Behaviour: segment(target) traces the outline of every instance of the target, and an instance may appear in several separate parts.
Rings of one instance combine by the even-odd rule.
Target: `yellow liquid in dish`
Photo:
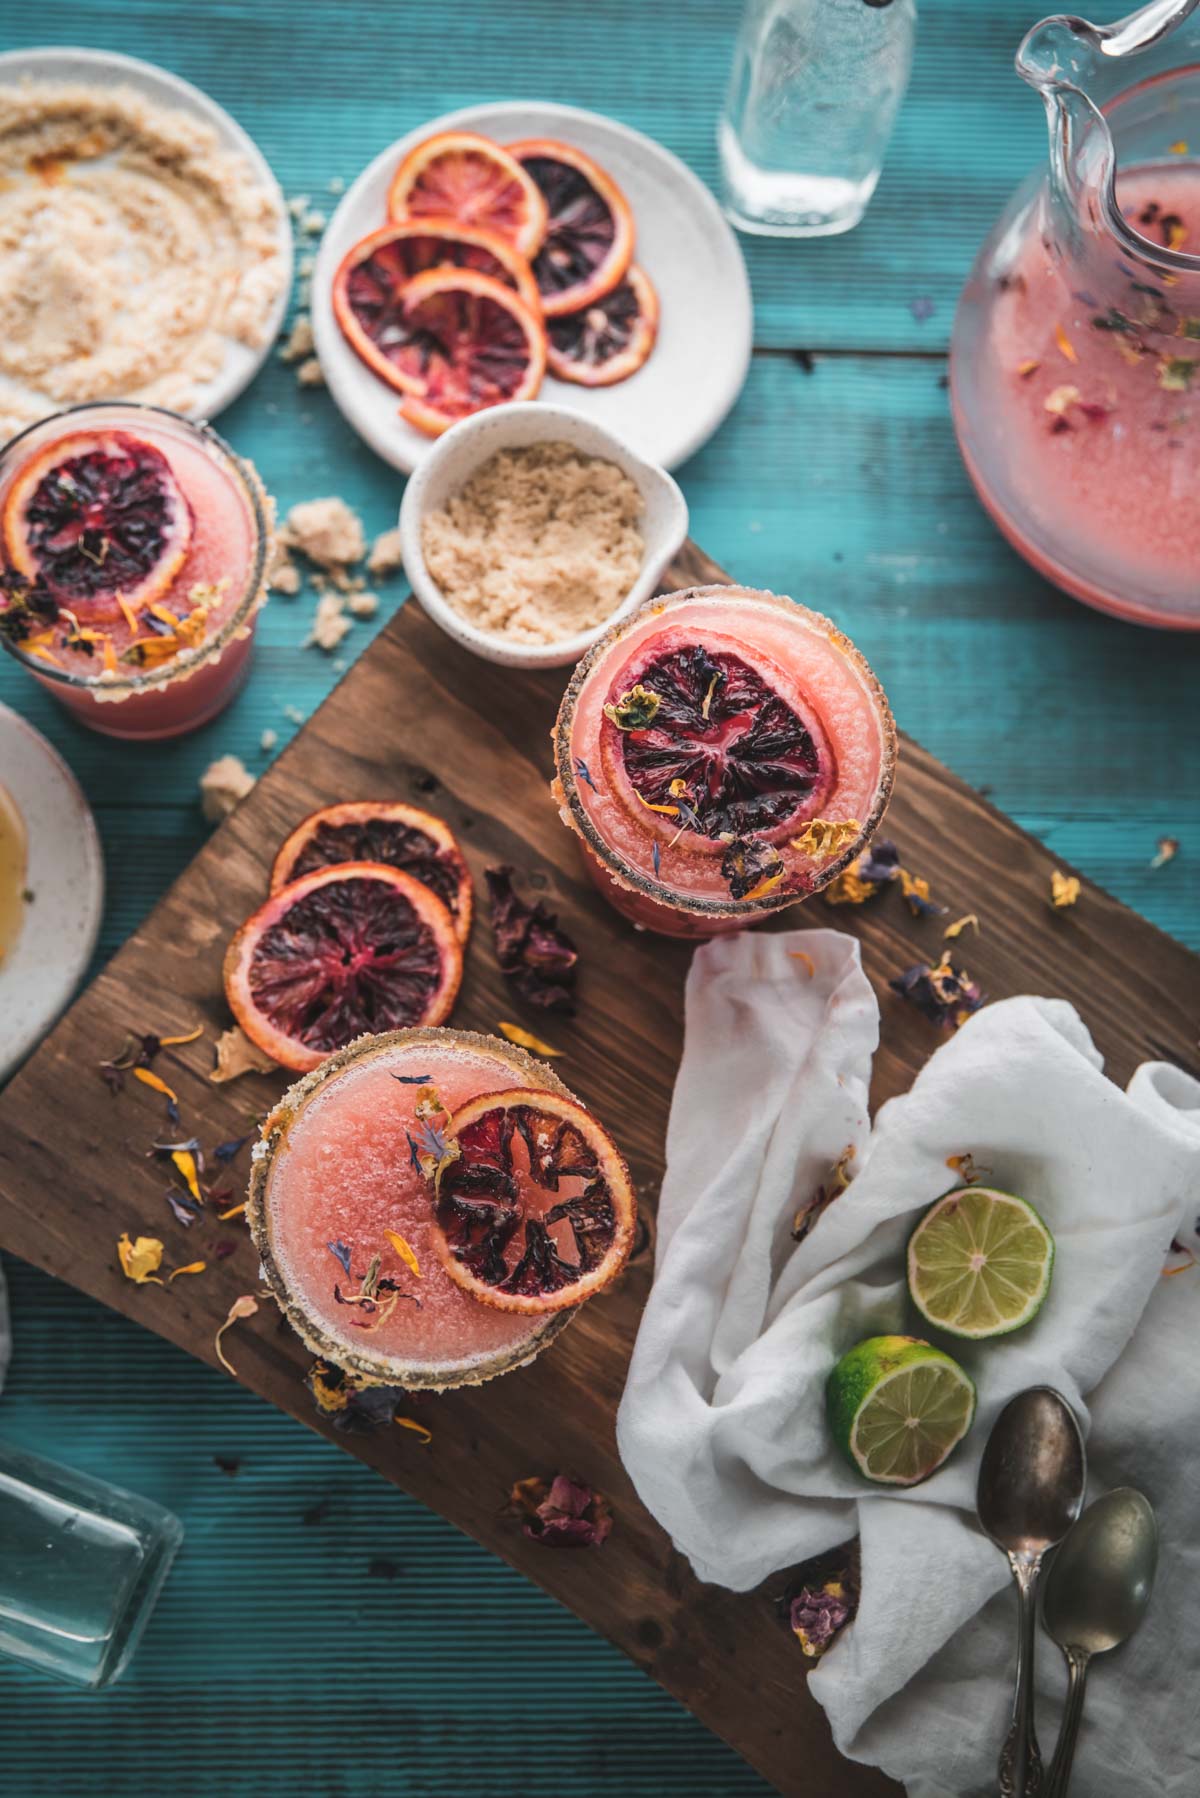
[[[24,822],[9,792],[0,784],[0,965],[15,943],[20,930],[25,909],[27,842]]]

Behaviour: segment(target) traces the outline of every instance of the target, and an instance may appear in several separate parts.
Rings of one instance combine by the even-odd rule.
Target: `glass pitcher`
[[[1122,21],[1103,28],[1071,16],[1046,19],[1029,33],[1017,54],[1017,72],[1043,95],[1049,122],[1050,164],[1020,187],[979,254],[958,306],[950,354],[954,422],[965,463],[985,508],[1014,547],[1050,581],[1093,606],[1147,624],[1200,630],[1200,15],[1200,0],[1156,0]]]

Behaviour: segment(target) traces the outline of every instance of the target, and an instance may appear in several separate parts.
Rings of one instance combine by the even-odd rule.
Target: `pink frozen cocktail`
[[[115,403],[77,407],[33,426],[11,441],[0,455],[0,528],[4,563],[0,578],[0,640],[79,720],[108,735],[158,739],[179,734],[207,721],[231,699],[247,669],[255,614],[265,595],[270,506],[255,473],[210,430],[153,407]]]
[[[896,753],[895,729],[884,694],[860,653],[829,621],[788,599],[735,587],[704,587],[652,600],[597,643],[578,666],[561,706],[555,734],[556,794],[564,821],[580,836],[589,872],[614,905],[637,924],[668,934],[699,937],[743,926],[819,891],[861,851],[881,819],[891,791]]]
[[[494,1038],[432,1027],[366,1037],[325,1061],[292,1088],[266,1123],[256,1151],[247,1213],[268,1282],[293,1327],[313,1351],[365,1382],[439,1388],[479,1383],[532,1361],[573,1315],[570,1309],[511,1309],[504,1305],[554,1305],[563,1294],[492,1291],[465,1271],[452,1279],[440,1254],[430,1169],[421,1165],[432,1089],[444,1114],[457,1113],[482,1095],[539,1095],[587,1117],[546,1065]],[[512,1129],[474,1161],[469,1135],[451,1173],[460,1184],[459,1217],[485,1218],[499,1189],[527,1194],[530,1176],[520,1166],[520,1130]],[[561,1265],[569,1257],[588,1266],[585,1236],[549,1219],[543,1236]],[[561,1166],[549,1202],[569,1212],[584,1178]],[[484,1246],[511,1264],[530,1241],[507,1225],[502,1238]],[[612,1268],[629,1251],[614,1229],[603,1241]],[[476,1230],[463,1258],[478,1272],[486,1259]],[[588,1223],[596,1221],[596,1188],[588,1186]],[[458,1282],[464,1278],[488,1296],[481,1298]]]

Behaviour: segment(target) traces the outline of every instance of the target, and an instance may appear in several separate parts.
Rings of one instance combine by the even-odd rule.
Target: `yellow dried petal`
[[[236,1371],[225,1355],[221,1345],[223,1334],[237,1321],[254,1315],[258,1309],[258,1299],[252,1294],[246,1294],[235,1299],[224,1322],[217,1331],[214,1340],[214,1345],[218,1360],[232,1376],[236,1377]]]
[[[120,1265],[125,1277],[134,1283],[164,1283],[156,1274],[162,1262],[163,1244],[159,1239],[139,1235],[132,1243],[127,1232],[123,1232],[118,1240],[117,1248]]]
[[[815,964],[811,955],[804,951],[792,951],[788,953],[791,958],[800,961],[806,968],[810,978],[815,977]]]
[[[499,1021],[497,1027],[501,1034],[511,1043],[533,1053],[548,1057],[559,1057],[563,1052],[518,1025],[505,1021]]]
[[[835,820],[816,819],[809,822],[799,834],[791,840],[790,846],[798,851],[815,859],[827,859],[839,853],[861,835],[862,826],[857,819]]]
[[[168,1284],[181,1275],[188,1275],[199,1274],[206,1270],[207,1263],[204,1259],[175,1268],[170,1274]]]
[[[177,1103],[177,1096],[170,1086],[149,1068],[135,1067],[132,1071],[135,1078],[151,1089],[165,1096],[173,1103]]]
[[[218,1214],[219,1221],[226,1221],[234,1217],[243,1214],[246,1208],[246,1201],[243,1201]]]
[[[967,927],[971,927],[978,933],[981,928],[979,920],[976,914],[966,914],[947,925],[944,930],[944,939],[955,940]]]
[[[185,1034],[159,1037],[160,1045],[164,1047],[178,1046],[188,1044],[202,1037],[204,1026],[199,1024],[191,1031]]]
[[[191,1195],[198,1204],[203,1203],[202,1196],[199,1185],[195,1160],[193,1153],[187,1150],[174,1150],[171,1154],[171,1161],[183,1178]]]
[[[403,1236],[390,1230],[385,1230],[384,1235],[401,1259],[416,1277],[421,1278],[421,1272],[417,1256],[411,1246]]]
[[[765,877],[743,896],[745,900],[750,901],[765,896],[775,889],[784,879],[787,871],[785,867],[781,867],[774,873]]]
[[[1062,324],[1056,324],[1054,333],[1055,341],[1060,352],[1068,360],[1073,363],[1078,363],[1078,355]]]
[[[421,1441],[423,1446],[428,1446],[432,1440],[432,1433],[426,1426],[411,1418],[397,1415],[392,1420],[397,1426],[417,1434]]]
[[[1054,907],[1060,909],[1072,906],[1077,902],[1081,891],[1081,880],[1075,876],[1067,876],[1056,869],[1051,872],[1051,900]]]
[[[1070,407],[1080,402],[1081,394],[1078,386],[1067,384],[1055,388],[1046,397],[1043,404],[1045,410],[1055,416],[1064,416]]]

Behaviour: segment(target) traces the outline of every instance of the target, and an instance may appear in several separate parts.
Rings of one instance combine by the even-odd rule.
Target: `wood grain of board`
[[[583,950],[582,1005],[572,1021],[524,1016],[497,973],[485,923],[475,930],[456,1024],[488,1030],[502,1017],[522,1017],[565,1050],[561,1071],[621,1141],[651,1216],[662,1172],[664,1128],[679,1048],[687,946],[632,932],[595,894],[548,797],[550,729],[563,677],[502,672],[461,653],[407,604],[0,1097],[0,1245],[79,1287],[212,1364],[214,1335],[236,1295],[257,1289],[256,1255],[245,1237],[232,1255],[172,1287],[134,1286],[121,1276],[114,1247],[122,1229],[162,1237],[168,1267],[194,1259],[240,1224],[181,1231],[166,1210],[162,1169],[142,1153],[162,1124],[162,1098],[133,1083],[113,1099],[93,1070],[130,1029],[175,1032],[202,1020],[207,1034],[157,1064],[178,1093],[185,1126],[208,1145],[244,1132],[284,1086],[282,1076],[250,1076],[223,1088],[209,1083],[213,1037],[226,1023],[219,967],[228,934],[262,898],[273,848],[307,810],[342,797],[408,797],[442,814],[459,833],[477,877],[488,863],[510,860],[561,915]],[[586,1306],[551,1354],[494,1386],[413,1401],[413,1411],[434,1433],[428,1450],[409,1432],[339,1435],[315,1413],[302,1382],[310,1359],[264,1301],[257,1317],[232,1329],[224,1344],[243,1384],[337,1441],[510,1562],[617,1644],[786,1793],[870,1798],[898,1789],[877,1773],[842,1762],[804,1685],[802,1661],[771,1600],[783,1579],[750,1596],[701,1585],[636,1499],[616,1456],[612,1422],[653,1264],[649,1241],[617,1290]],[[1200,960],[1091,885],[1070,912],[1049,908],[1050,855],[907,740],[887,829],[953,915],[976,911],[984,928],[954,948],[992,998],[1028,989],[1074,1000],[1119,1081],[1148,1055],[1195,1066]],[[858,911],[792,913],[787,923],[842,926],[858,934],[884,1009],[873,1101],[903,1090],[939,1040],[936,1030],[886,989],[891,974],[941,953],[941,923],[913,919],[895,892]],[[513,1479],[571,1467],[610,1496],[618,1522],[601,1556],[551,1553],[526,1540],[502,1508]],[[725,578],[689,544],[668,585]]]

